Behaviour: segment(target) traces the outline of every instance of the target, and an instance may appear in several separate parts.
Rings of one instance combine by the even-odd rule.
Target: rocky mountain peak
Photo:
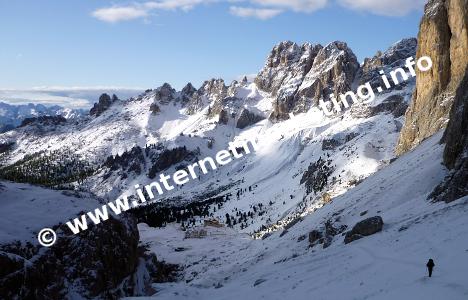
[[[190,115],[195,113],[201,110],[207,105],[212,105],[212,104],[220,101],[227,96],[227,92],[228,88],[225,84],[224,80],[219,78],[217,79],[214,78],[209,80],[204,81],[202,85],[199,89],[194,92],[190,99],[186,104],[186,113]]]
[[[406,58],[416,56],[417,38],[405,38],[395,43],[383,52],[379,51],[371,58],[365,58],[359,73],[360,83],[370,82],[373,87],[383,86],[379,72],[381,69],[392,69],[403,66],[405,64]]]
[[[197,91],[197,90],[190,82],[188,83],[187,83],[181,91],[180,94],[180,100],[183,104],[184,105],[190,101],[194,96]]]
[[[100,115],[109,108],[112,104],[113,103],[118,100],[118,98],[114,93],[111,98],[107,93],[103,93],[99,98],[98,103],[95,103],[93,107],[90,111],[89,114],[92,116],[96,116],[96,117]]]
[[[241,86],[241,85],[237,80],[233,80],[229,86],[228,85],[227,94],[230,97],[234,97],[236,96],[236,92],[237,88]]]
[[[295,43],[291,41],[285,41],[281,42],[273,48],[267,60],[266,65],[271,68],[280,66],[281,65],[290,65],[298,61],[301,56],[301,50],[299,46]]]
[[[175,97],[176,90],[168,83],[164,83],[161,87],[157,88],[154,92],[154,100],[162,104],[167,104],[172,101]]]
[[[383,66],[395,67],[399,66],[404,65],[405,59],[411,56],[414,56],[416,52],[417,42],[417,38],[405,38],[395,43],[384,52],[379,51],[371,58],[365,58],[362,66],[363,72],[368,72],[374,70]]]
[[[320,45],[313,45],[306,43],[300,46],[293,42],[289,41],[285,41],[278,44],[272,49],[262,70],[258,74],[255,79],[255,82],[259,88],[275,95],[278,93],[282,86],[284,80],[292,80],[298,76],[300,77],[305,75],[310,69],[316,54],[323,47]]]
[[[274,74],[273,86],[272,93],[276,91],[276,101],[273,112],[270,116],[270,120],[283,120],[289,118],[289,112],[298,113],[307,111],[313,105],[317,103],[319,99],[330,93],[338,93],[349,90],[359,67],[359,64],[355,55],[345,42],[335,41],[323,47],[319,45],[304,44],[300,49],[301,57],[288,67],[265,71],[265,69],[259,74],[256,82],[269,82],[266,80],[260,81],[258,78],[270,74]]]
[[[345,42],[338,41],[334,41],[330,43],[329,43],[318,52],[316,57],[314,60],[314,64],[315,66],[321,64],[326,60],[342,54],[344,54],[347,56],[352,56],[349,58],[355,58],[354,54]]]
[[[197,90],[190,82],[188,83],[187,83],[181,91],[182,94],[186,95],[190,95],[190,96],[194,94]]]
[[[225,97],[227,92],[227,88],[223,79],[217,78],[219,79],[213,79],[205,81],[199,90],[200,93],[202,93],[207,96],[207,98],[214,100],[220,99]]]
[[[385,65],[394,66],[395,63],[399,63],[398,66],[400,66],[400,63],[405,61],[406,58],[415,54],[416,49],[417,45],[417,38],[404,38],[397,42],[392,45],[389,49],[385,51],[381,57],[382,63]]]

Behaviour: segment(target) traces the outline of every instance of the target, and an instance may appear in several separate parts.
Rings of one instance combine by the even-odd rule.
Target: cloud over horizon
[[[368,12],[373,14],[396,17],[405,15],[415,10],[421,10],[426,0],[416,0],[412,1],[402,0],[160,0],[158,1],[137,2],[126,5],[114,5],[97,9],[91,13],[92,16],[101,21],[109,23],[115,23],[140,19],[147,21],[152,12],[160,10],[171,11],[189,11],[197,6],[216,3],[235,3],[239,5],[229,6],[229,13],[235,16],[245,18],[255,18],[261,20],[265,20],[270,19],[284,12],[289,11],[297,13],[311,13],[325,7],[329,3],[337,3],[343,7],[357,11]]]
[[[102,93],[115,93],[120,99],[126,99],[136,95],[143,91],[143,89],[137,88],[101,87],[35,87],[37,88],[25,89],[0,89],[0,102],[3,102],[14,105],[31,103],[38,104],[42,104],[48,106],[58,105],[63,107],[75,109],[89,109],[96,102]]]

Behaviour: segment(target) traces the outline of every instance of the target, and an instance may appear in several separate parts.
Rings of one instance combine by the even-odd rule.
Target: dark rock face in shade
[[[383,227],[383,219],[379,216],[373,216],[375,217],[368,218],[357,223],[352,229],[352,230],[346,233],[344,241],[346,245],[347,244],[358,239],[374,234],[381,231]]]
[[[105,93],[99,97],[99,100],[97,104],[96,102],[89,112],[91,116],[96,116],[96,117],[100,115],[105,111],[111,106],[113,102],[117,101],[118,99],[116,95],[113,95],[112,98],[107,94]]]

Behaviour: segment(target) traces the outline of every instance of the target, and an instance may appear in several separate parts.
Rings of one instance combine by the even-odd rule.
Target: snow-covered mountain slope
[[[135,195],[135,184],[144,185],[156,180],[159,173],[170,175],[192,163],[226,149],[229,143],[255,140],[259,146],[256,151],[165,193],[154,202],[128,212],[139,220],[142,239],[159,258],[182,265],[184,269],[180,283],[156,285],[157,297],[165,298],[214,299],[302,298],[346,299],[343,286],[357,299],[378,297],[385,299],[447,294],[455,299],[462,298],[467,292],[461,276],[465,263],[458,263],[466,254],[465,229],[466,197],[447,205],[428,202],[427,197],[448,173],[441,164],[443,146],[438,144],[441,134],[436,135],[412,152],[396,160],[394,151],[414,87],[414,80],[409,80],[395,88],[385,90],[370,103],[357,103],[328,118],[317,105],[319,99],[351,89],[367,81],[381,86],[377,73],[403,65],[406,57],[416,54],[416,39],[404,39],[360,65],[345,43],[333,42],[325,46],[284,42],[274,47],[264,67],[253,81],[244,80],[226,85],[222,79],[207,80],[198,90],[188,83],[180,92],[166,84],[125,101],[103,94],[87,116],[74,120],[50,117],[34,119],[13,130],[0,134],[0,175],[3,179],[85,191],[113,201],[122,194]],[[226,226],[214,229],[207,226],[207,237],[201,240],[183,239],[194,234],[207,219],[215,219]],[[430,257],[435,259],[437,267],[434,280],[429,282],[423,278],[425,261]],[[128,237],[135,249],[139,234],[134,230]],[[56,215],[65,222],[70,218],[68,209]],[[382,217],[384,225],[376,218],[354,227],[360,221],[373,216]],[[3,201],[21,208],[26,201]],[[449,256],[439,249],[446,245],[451,249]],[[135,269],[137,256],[133,255],[131,266]],[[107,230],[109,225],[99,225],[94,228]],[[160,230],[149,226],[166,226]],[[382,229],[379,233],[358,239]]]
[[[390,162],[403,119],[402,115],[411,95],[414,81],[380,95],[370,104],[355,104],[350,109],[327,119],[315,104],[310,109],[297,110],[295,105],[282,107],[280,112],[288,118],[271,118],[285,94],[275,90],[288,91],[288,100],[301,101],[308,96],[312,104],[327,93],[321,89],[336,79],[342,90],[350,86],[356,72],[354,54],[344,43],[334,42],[320,48],[314,57],[308,44],[302,47],[311,57],[307,59],[288,53],[300,49],[293,43],[286,43],[288,47],[275,46],[268,60],[280,60],[270,75],[275,87],[274,91],[257,84],[261,80],[268,81],[268,62],[254,82],[233,82],[227,87],[221,79],[206,81],[198,91],[188,84],[182,91],[176,91],[167,84],[125,101],[103,96],[93,109],[91,115],[76,121],[37,121],[0,135],[2,172],[5,179],[79,188],[113,200],[122,193],[133,194],[134,184],[149,184],[157,173],[171,174],[186,164],[208,156],[213,157],[219,150],[227,148],[228,143],[255,139],[260,146],[255,155],[247,156],[164,195],[162,202],[171,206],[206,200],[214,197],[223,198],[223,205],[213,204],[206,207],[211,215],[224,222],[227,214],[236,219],[234,228],[249,233],[259,232],[260,237],[267,228],[280,227],[300,216],[314,210]],[[395,57],[387,63],[400,64],[405,54],[415,52],[414,38],[399,42],[378,57]],[[309,82],[321,82],[318,86],[312,83],[306,96],[299,87]],[[190,216],[190,224],[204,222],[201,215]],[[296,91],[287,88],[296,77]],[[394,51],[402,51],[401,56],[394,55]],[[64,170],[73,170],[64,174],[58,174]],[[251,213],[249,219],[242,215]]]
[[[161,229],[150,228],[143,224],[139,225],[142,238],[159,257],[185,267],[183,280],[178,283],[156,284],[154,299],[346,299],[353,299],[465,299],[468,295],[468,287],[465,274],[467,269],[468,233],[468,198],[462,198],[450,204],[428,202],[427,197],[447,172],[442,163],[443,146],[438,143],[441,136],[439,132],[412,152],[406,154],[375,174],[370,176],[357,186],[313,213],[305,217],[281,235],[279,231],[263,240],[252,240],[228,228],[218,228],[204,227],[208,232],[205,239],[184,239],[184,232],[172,225]],[[328,220],[332,220],[332,227],[345,226],[350,228],[359,221],[371,216],[381,216],[384,223],[382,232],[344,244],[342,234],[334,236],[330,245],[326,249],[319,244],[309,248],[309,242],[306,237],[312,230],[322,230]],[[429,258],[433,258],[436,265],[433,277],[427,278],[425,264]]]
[[[149,277],[147,268],[151,263],[139,248],[139,237],[136,221],[128,216],[111,217],[105,226],[95,226],[78,235],[72,235],[63,221],[67,218],[73,218],[84,210],[92,210],[103,202],[87,193],[66,190],[62,191],[46,189],[41,187],[4,181],[0,181],[0,299],[88,299],[92,298],[103,299],[115,298],[127,295],[145,295],[144,290]],[[38,234],[42,228],[52,228],[56,233],[56,242],[50,248],[39,245]]]
[[[71,191],[54,191],[26,184],[21,184],[1,181],[0,184],[0,193],[2,200],[0,203],[0,241],[3,243],[8,243],[16,240],[27,241],[37,244],[37,234],[43,227],[51,227],[60,223],[64,223],[65,218],[70,218],[75,216],[81,211],[94,209],[100,202],[95,198],[84,193],[79,193]]]
[[[4,102],[0,102],[0,133],[14,128],[18,126],[27,118],[32,118],[42,116],[61,116],[67,119],[74,119],[79,117],[83,115],[85,111],[78,109],[73,109],[61,107],[56,105],[48,107],[41,104],[36,104],[12,105]]]

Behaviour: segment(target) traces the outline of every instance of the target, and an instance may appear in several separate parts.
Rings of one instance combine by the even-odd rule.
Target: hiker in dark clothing
[[[429,275],[430,278],[432,276],[432,272],[435,265],[433,259],[429,259],[429,260],[426,265],[428,269]]]

